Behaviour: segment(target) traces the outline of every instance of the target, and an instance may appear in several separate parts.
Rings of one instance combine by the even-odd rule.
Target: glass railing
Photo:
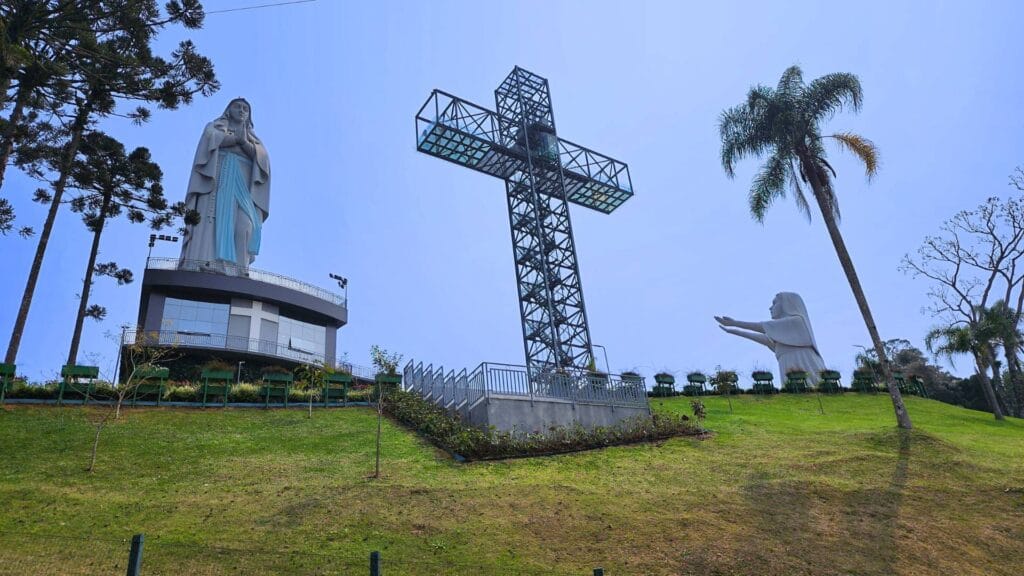
[[[314,285],[282,275],[221,261],[208,261],[188,260],[172,258],[148,258],[147,263],[147,269],[158,270],[175,270],[205,273],[249,278],[253,280],[286,288],[309,295],[347,309],[347,301],[345,297]]]
[[[151,346],[213,349],[257,354],[281,358],[303,363],[323,364],[325,355],[295,349],[273,340],[262,340],[230,335],[167,331],[125,330],[122,339],[122,346]]]

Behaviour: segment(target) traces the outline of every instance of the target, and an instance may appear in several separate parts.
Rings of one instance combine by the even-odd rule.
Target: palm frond
[[[765,136],[763,129],[759,129],[759,123],[758,112],[752,110],[749,106],[741,105],[723,111],[719,120],[719,130],[722,141],[721,160],[724,170],[730,178],[735,177],[734,166],[738,161],[748,156],[761,154],[767,150],[771,143]]]
[[[815,124],[828,119],[845,107],[849,107],[853,112],[858,112],[862,106],[863,94],[859,80],[856,75],[848,73],[831,73],[814,80],[804,88],[801,96],[802,108],[802,115],[808,124]]]
[[[747,106],[750,111],[762,111],[771,105],[775,96],[775,91],[768,87],[759,84],[753,87],[748,91],[747,100]]]
[[[818,156],[816,159],[823,167],[828,169],[832,176],[832,178],[837,178],[837,174],[835,170],[831,165],[825,158],[824,156]]]
[[[792,158],[788,163],[788,178],[794,193],[794,197],[799,211],[804,215],[809,224],[812,219],[810,207],[800,183],[803,176],[799,175]]]
[[[803,90],[803,81],[801,67],[794,65],[786,69],[781,77],[777,87],[776,92],[788,98],[793,99],[797,98]]]
[[[790,158],[778,151],[769,158],[753,181],[749,196],[750,209],[752,217],[759,223],[763,223],[765,213],[776,198],[785,197],[785,189],[789,174]]]
[[[929,331],[925,338],[925,345],[929,352],[937,356],[945,356],[952,364],[956,355],[973,353],[975,349],[974,335],[968,326],[944,326],[935,328]]]
[[[877,174],[879,159],[878,149],[872,141],[857,134],[849,132],[841,132],[828,136],[837,142],[840,148],[851,152],[859,158],[864,164],[866,176],[869,181]]]

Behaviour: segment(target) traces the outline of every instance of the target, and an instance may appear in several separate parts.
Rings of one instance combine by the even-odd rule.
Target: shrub
[[[691,400],[690,402],[692,411],[695,418],[699,421],[703,421],[706,415],[706,410],[704,404],[699,400]]]
[[[351,402],[364,402],[368,401],[370,394],[370,390],[364,386],[363,388],[359,389],[350,388],[347,396],[347,400]]]
[[[175,386],[169,386],[165,394],[164,400],[178,402],[197,402],[201,400],[201,394],[197,385],[186,384]]]
[[[92,387],[91,398],[99,400],[107,400],[116,399],[117,393],[113,385],[107,382],[95,382]]]
[[[253,403],[263,401],[260,395],[260,387],[254,384],[243,383],[232,386],[229,394],[229,402]]]
[[[12,388],[7,391],[6,398],[27,399],[56,399],[58,394],[58,384],[53,382],[42,385],[32,385],[22,381],[16,381],[12,384]]]
[[[598,427],[588,431],[578,425],[567,427],[555,427],[544,433],[499,432],[493,429],[482,429],[470,425],[414,393],[399,390],[389,395],[383,409],[400,422],[412,428],[446,450],[457,453],[469,460],[491,459],[542,455],[596,448],[627,443],[658,440],[676,436],[697,434],[704,431],[685,415],[654,414],[651,418],[642,417],[623,421],[613,427]]]
[[[264,367],[260,369],[260,374],[291,374],[292,371],[282,366],[276,365],[270,365]]]
[[[210,359],[201,366],[202,370],[209,371],[222,371],[235,372],[236,366],[230,363],[217,359]]]
[[[312,394],[314,397],[314,401],[318,394],[318,390],[302,389],[293,388],[289,391],[289,402],[308,402]]]

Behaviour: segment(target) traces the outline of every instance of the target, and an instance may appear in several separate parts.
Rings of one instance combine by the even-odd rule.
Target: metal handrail
[[[171,258],[156,258],[152,257],[147,260],[146,268],[154,270],[176,270],[242,277],[286,288],[309,295],[342,307],[347,308],[347,301],[346,297],[314,285],[279,274],[242,266],[224,261],[206,261]]]
[[[466,376],[464,370],[457,375],[452,370],[446,374],[440,369],[435,370],[429,367],[425,370],[410,361],[404,371],[406,380],[403,386],[425,396],[428,392],[432,401],[442,403],[453,398],[464,398],[471,404],[482,396],[516,396],[533,399],[550,398],[579,402],[644,407],[648,406],[644,378],[623,378],[619,375],[596,374],[578,370],[571,372],[549,372],[530,374],[530,370],[525,366],[494,363],[483,363]]]
[[[185,333],[174,331],[159,331],[128,329],[123,332],[121,346],[135,346],[190,347],[222,350],[238,352],[249,352],[306,363],[322,364],[325,357],[323,353],[311,353],[290,348],[275,341],[255,339],[245,337],[222,334],[207,334]]]

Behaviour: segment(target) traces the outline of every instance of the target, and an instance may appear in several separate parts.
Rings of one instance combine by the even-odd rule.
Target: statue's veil
[[[818,350],[805,304],[798,294],[791,292],[781,292],[776,295],[777,303],[781,313],[781,318],[764,322],[765,331],[768,337],[777,342],[792,346],[810,346]]]

